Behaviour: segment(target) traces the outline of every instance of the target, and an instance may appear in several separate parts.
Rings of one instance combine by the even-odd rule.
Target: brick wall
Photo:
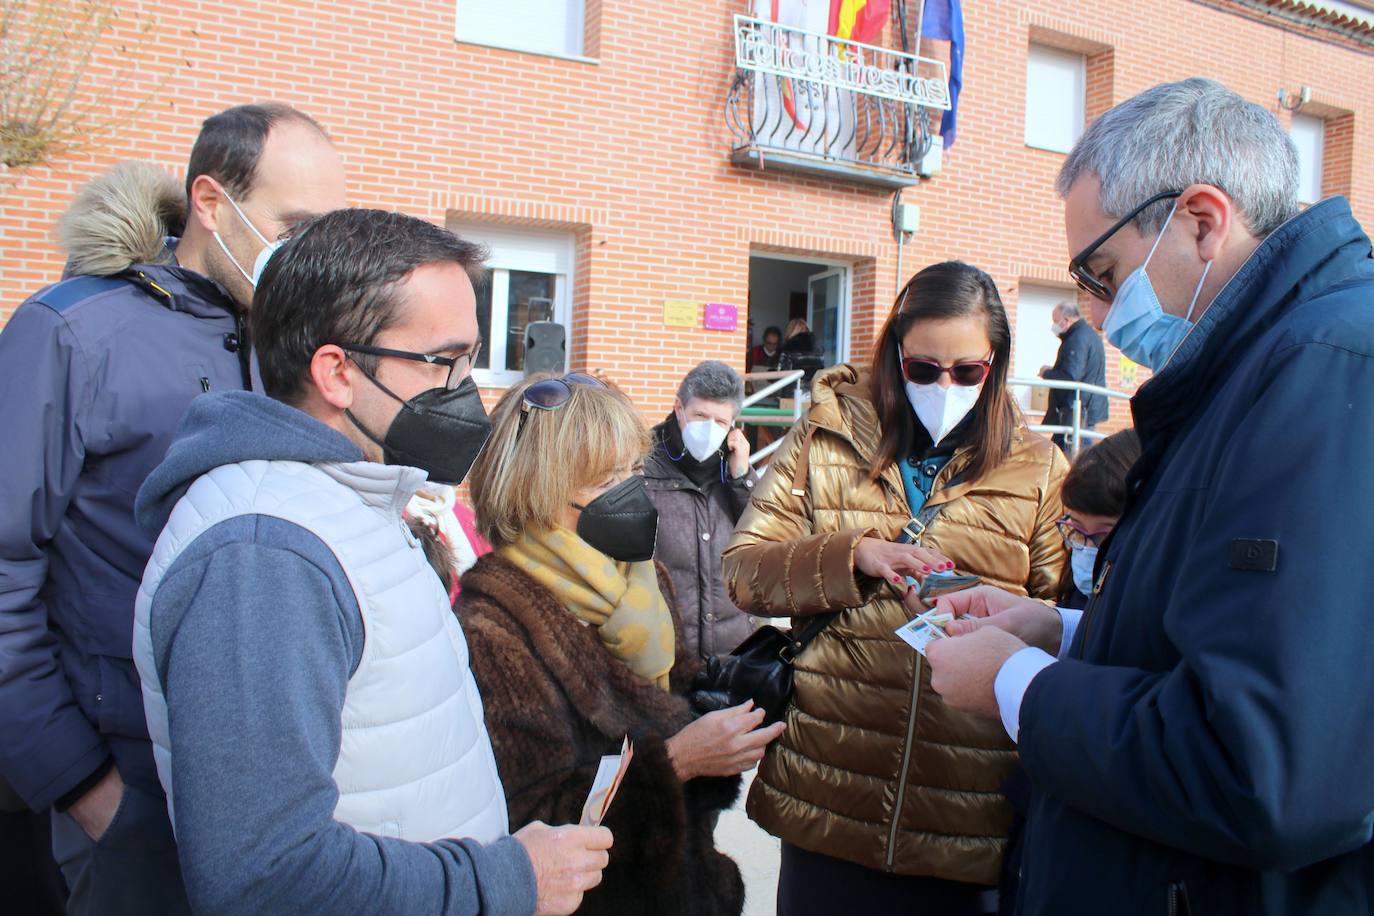
[[[743,368],[745,317],[735,334],[663,327],[661,306],[670,297],[746,304],[749,254],[767,251],[850,261],[853,272],[852,358],[865,361],[898,281],[888,192],[849,183],[732,166],[722,111],[733,69],[730,17],[745,5],[724,0],[653,4],[605,0],[588,2],[587,54],[597,62],[575,61],[455,43],[453,2],[200,2],[137,5],[158,18],[142,85],[165,84],[133,124],[89,154],[9,178],[0,196],[0,321],[29,292],[58,276],[62,261],[51,239],[54,220],[80,184],[120,158],[152,158],[180,175],[201,119],[232,104],[274,97],[309,111],[331,131],[347,164],[352,204],[398,209],[434,221],[492,221],[563,229],[575,235],[577,256],[571,350],[575,367],[606,370],[655,418],[666,410],[679,377],[699,359],[721,358]],[[1270,108],[1280,87],[1312,86],[1312,109],[1328,117],[1326,192],[1350,195],[1358,217],[1374,224],[1374,56],[1189,0],[1035,0],[965,4],[968,45],[959,139],[938,176],[903,195],[921,208],[921,231],[904,247],[903,274],[945,257],[967,259],[994,274],[1014,319],[1020,281],[1067,285],[1061,204],[1052,189],[1062,155],[1023,146],[1026,49],[1032,38],[1089,54],[1089,116],[1155,83],[1197,74],[1213,76]],[[1110,353],[1109,384],[1120,383],[1118,357]]]

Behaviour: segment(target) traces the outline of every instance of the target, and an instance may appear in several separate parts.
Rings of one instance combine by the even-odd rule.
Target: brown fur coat
[[[684,653],[681,635],[669,693],[640,678],[606,652],[593,628],[584,626],[546,589],[501,558],[488,554],[463,576],[457,608],[470,648],[472,667],[483,696],[486,720],[506,794],[512,831],[536,819],[552,824],[577,823],[601,755],[617,753],[627,733],[635,743],[635,756],[604,823],[616,837],[602,885],[587,894],[580,913],[700,916],[741,913],[745,894],[736,863],[714,849],[713,830],[720,810],[734,803],[740,778],[699,778],[683,784],[674,773],[663,743],[695,717],[681,694],[698,664]],[[660,567],[660,585],[671,606],[675,605],[670,584]]]

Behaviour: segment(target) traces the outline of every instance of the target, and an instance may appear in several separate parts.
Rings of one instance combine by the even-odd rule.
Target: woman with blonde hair
[[[785,735],[769,750],[751,790],[748,809],[752,818],[783,841],[778,912],[785,914],[844,912],[974,914],[983,912],[985,894],[995,885],[1012,813],[1000,790],[1016,755],[999,722],[979,720],[947,708],[930,687],[923,659],[894,632],[922,608],[908,582],[955,568],[1019,594],[1052,599],[1068,556],[1055,525],[1066,463],[1058,449],[1026,428],[1006,388],[1012,335],[993,279],[968,263],[949,262],[922,269],[902,290],[878,339],[871,367],[840,365],[817,376],[810,411],[780,448],[723,556],[724,573],[737,605],[759,616],[791,616],[798,627],[819,615],[835,615],[796,659],[794,692]]]
[[[782,726],[759,727],[763,714],[746,705],[696,718],[683,695],[698,665],[685,648],[667,574],[653,562],[658,517],[638,470],[651,442],[638,412],[621,392],[588,375],[530,379],[508,391],[492,413],[493,434],[470,476],[478,527],[494,549],[463,576],[456,611],[462,619],[511,818],[561,823],[578,821],[602,756],[618,753],[625,736],[634,742],[634,757],[605,820],[617,839],[601,886],[585,895],[583,913],[738,914],[743,907],[743,887],[736,864],[715,849],[712,834],[717,815],[738,793],[739,774],[753,766]]]

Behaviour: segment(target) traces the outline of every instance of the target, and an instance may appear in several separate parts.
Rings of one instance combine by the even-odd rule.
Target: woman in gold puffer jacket
[[[797,659],[794,697],[783,736],[770,747],[748,799],[749,816],[783,841],[779,914],[846,912],[981,913],[987,887],[995,884],[1012,813],[999,790],[1016,756],[1000,721],[975,719],[946,708],[931,687],[923,659],[893,632],[922,609],[911,593],[902,601],[906,578],[952,566],[1012,592],[1053,598],[1067,557],[1055,524],[1062,511],[1058,492],[1068,466],[1056,446],[1026,429],[1006,389],[1011,333],[995,285],[987,273],[957,261],[923,269],[903,289],[879,338],[871,370],[840,365],[816,377],[811,410],[780,448],[724,554],[724,572],[735,603],[755,615],[793,617],[795,625],[816,614],[843,610]],[[893,543],[909,519],[941,506],[917,547]]]

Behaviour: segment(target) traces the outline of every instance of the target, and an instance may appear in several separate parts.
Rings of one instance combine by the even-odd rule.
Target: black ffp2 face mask
[[[571,504],[582,511],[576,525],[576,532],[586,543],[614,560],[622,562],[639,562],[653,559],[655,550],[658,512],[649,496],[642,476],[633,475],[584,505]]]
[[[477,386],[470,375],[454,389],[440,388],[429,389],[408,400],[403,400],[366,372],[372,384],[403,405],[380,440],[349,411],[345,412],[353,424],[366,436],[382,448],[384,464],[417,467],[427,472],[430,480],[440,484],[457,485],[462,481],[482,451],[491,433],[491,424],[482,404]]]

